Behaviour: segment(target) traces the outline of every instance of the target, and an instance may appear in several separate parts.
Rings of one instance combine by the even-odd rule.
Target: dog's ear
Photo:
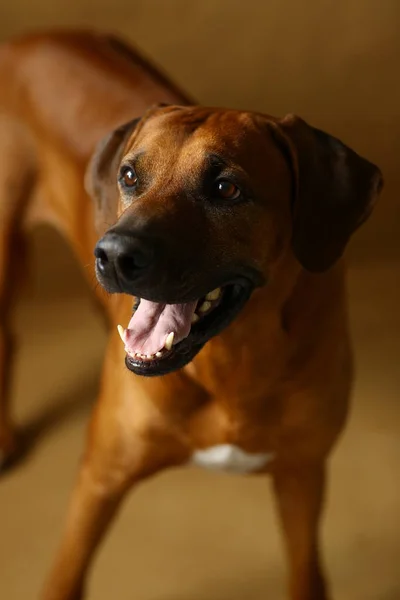
[[[304,268],[313,272],[321,272],[332,266],[342,255],[351,235],[369,216],[383,186],[382,174],[377,167],[351,150],[337,139],[313,127],[294,115],[289,115],[282,120],[272,125],[274,136],[287,153],[294,176],[295,184],[295,196],[293,208],[293,228],[292,247],[297,258]]]
[[[96,228],[99,234],[103,234],[105,230],[115,223],[117,216],[118,194],[117,180],[118,174],[118,169],[126,143],[141,119],[135,119],[117,128],[99,142],[89,162],[85,176],[85,189],[95,202],[95,220]]]

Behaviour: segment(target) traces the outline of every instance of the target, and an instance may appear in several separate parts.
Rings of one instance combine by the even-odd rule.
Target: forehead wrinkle
[[[160,177],[166,177],[165,183],[169,182],[174,179],[174,174],[178,176],[193,177],[201,166],[209,162],[208,154],[219,154],[228,163],[235,161],[237,148],[243,143],[243,139],[255,125],[247,113],[236,111],[229,111],[194,109],[184,109],[181,111],[172,113],[151,119],[145,123],[139,135],[134,139],[129,153],[124,157],[128,160],[143,152],[143,163],[147,162],[150,168],[154,167]]]
[[[242,151],[245,140],[250,141],[252,134],[255,130],[255,125],[250,114],[243,112],[231,110],[212,113],[205,124],[194,133],[195,138],[199,136],[203,139],[210,153],[214,153],[220,156],[227,161],[234,161],[238,158],[237,154],[238,150]]]
[[[187,140],[185,144],[181,147],[176,165],[176,174],[181,177],[183,176],[187,178],[192,179],[198,174],[200,169],[207,163],[208,165],[209,145],[204,138],[198,138],[192,137]]]
[[[142,152],[150,162],[156,162],[159,169],[164,164],[169,164],[171,160],[176,160],[187,137],[191,137],[192,129],[181,123],[181,119],[177,119],[173,112],[172,114],[163,114],[155,117],[146,122],[137,136],[132,139],[129,150],[124,157],[130,159]]]
[[[136,161],[144,168],[149,168],[158,172],[164,172],[171,164],[177,160],[177,152],[178,148],[176,144],[169,140],[167,135],[165,139],[160,132],[154,132],[150,137],[146,135],[144,139],[139,142],[138,146],[134,147],[124,158],[124,160],[132,161],[133,165]]]
[[[168,181],[174,180],[174,175],[188,177],[195,174],[196,169],[204,163],[204,158],[211,141],[210,135],[204,127],[206,120],[202,114],[200,118],[191,118],[183,122],[175,116],[173,123],[166,123],[166,130],[162,130],[157,132],[146,146],[153,156],[156,167],[160,174],[168,168]]]

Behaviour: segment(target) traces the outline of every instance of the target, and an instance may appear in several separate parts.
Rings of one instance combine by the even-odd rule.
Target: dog
[[[41,598],[45,600],[82,600],[86,584],[86,574],[98,546],[126,494],[138,482],[167,467],[192,464],[239,473],[269,474],[272,480],[289,564],[288,594],[291,600],[326,600],[328,595],[319,548],[319,525],[323,508],[327,458],[346,422],[352,378],[352,356],[347,317],[344,251],[351,235],[369,216],[383,186],[381,171],[338,140],[290,114],[282,119],[247,111],[199,107],[128,46],[113,37],[87,32],[59,32],[28,35],[4,44],[0,52],[0,155],[0,304],[0,446],[4,460],[10,460],[18,447],[7,402],[12,338],[8,320],[26,233],[38,222],[51,223],[68,240],[82,264],[94,263],[100,287],[96,292],[111,325],[99,392],[61,546]]]

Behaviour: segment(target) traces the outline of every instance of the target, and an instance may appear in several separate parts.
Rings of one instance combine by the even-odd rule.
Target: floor
[[[335,600],[400,600],[400,400],[400,265],[399,224],[400,80],[397,74],[400,55],[398,28],[400,6],[397,0],[384,0],[377,5],[356,0],[314,1],[307,3],[247,0],[245,13],[241,0],[168,0],[97,0],[95,12],[90,0],[14,0],[0,5],[0,39],[36,27],[89,25],[117,31],[137,43],[203,103],[248,107],[279,115],[294,110],[317,125],[341,137],[380,165],[385,175],[386,191],[373,219],[360,232],[350,250],[350,308],[358,368],[353,411],[345,434],[332,458],[330,494],[323,534],[326,560]],[[55,550],[82,446],[89,413],[94,400],[105,341],[105,331],[81,275],[67,249],[55,235],[45,230],[36,233],[33,240],[33,279],[27,286],[14,315],[20,343],[14,382],[14,403],[17,419],[31,441],[31,450],[22,463],[0,481],[0,598],[6,600],[34,600]],[[131,496],[101,551],[90,581],[89,600],[282,600],[284,596],[284,560],[267,480],[218,475],[195,470],[168,472],[146,483]]]

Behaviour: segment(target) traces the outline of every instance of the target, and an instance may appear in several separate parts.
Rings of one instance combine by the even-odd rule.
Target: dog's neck
[[[239,387],[248,398],[258,398],[261,391],[265,395],[267,388],[272,390],[285,378],[289,363],[305,356],[308,348],[316,346],[325,333],[325,328],[336,320],[338,329],[343,327],[345,306],[344,266],[341,262],[326,273],[316,275],[308,273],[293,260],[286,260],[284,268],[277,268],[267,283],[255,291],[245,307],[235,320],[234,326],[230,326],[219,335],[209,341],[187,369],[188,374],[202,384],[212,394],[231,396],[237,392],[239,372],[242,381]],[[263,315],[258,320],[254,320],[254,314]],[[326,316],[327,312],[333,316],[327,321]],[[253,377],[254,372],[258,372],[258,378]],[[258,382],[256,387],[254,381]]]

